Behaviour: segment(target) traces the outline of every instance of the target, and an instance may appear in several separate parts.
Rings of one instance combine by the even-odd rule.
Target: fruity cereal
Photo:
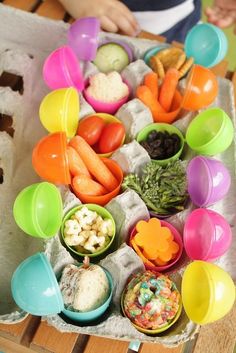
[[[166,326],[170,324],[178,314],[181,304],[180,295],[174,283],[165,275],[159,275],[151,271],[148,271],[134,275],[128,284],[124,293],[123,302],[124,312],[134,325],[144,329],[155,330]]]

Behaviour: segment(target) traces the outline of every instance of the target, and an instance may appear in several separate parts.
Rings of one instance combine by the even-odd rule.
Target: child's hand
[[[212,7],[207,7],[205,11],[208,21],[222,28],[228,27],[234,24],[235,24],[234,30],[236,34],[236,0],[215,0],[214,2],[214,6]]]
[[[117,0],[59,0],[63,5],[70,15],[77,19],[77,18],[88,17],[97,17],[100,21],[102,29],[109,32],[120,32],[124,34],[132,36],[136,36],[140,30],[137,22],[131,11],[121,2]]]

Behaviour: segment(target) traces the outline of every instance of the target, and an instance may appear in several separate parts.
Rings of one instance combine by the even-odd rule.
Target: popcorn
[[[88,209],[86,206],[80,210],[75,213],[75,218],[79,223],[81,227],[86,227],[86,226],[91,224],[96,218],[97,217],[97,213],[89,210]]]
[[[94,234],[89,230],[84,230],[86,231],[82,231],[80,234],[85,240],[89,238],[91,234],[92,235]]]
[[[85,249],[92,253],[96,252],[97,249],[93,246],[89,244],[85,244],[84,247]]]
[[[72,246],[83,245],[85,241],[84,237],[76,235],[68,235],[70,236],[65,236],[65,240],[66,244],[69,244],[67,245]]]
[[[93,253],[99,250],[104,247],[107,242],[106,240],[113,235],[113,222],[109,219],[104,219],[94,211],[91,211],[85,206],[73,214],[70,219],[65,222],[64,237],[66,244],[70,246],[82,246],[86,250]]]
[[[67,220],[65,223],[65,231],[64,229],[65,235],[73,235],[77,234],[81,231],[81,227],[79,223],[75,220]]]
[[[95,235],[91,235],[88,239],[85,245],[88,244],[92,245],[96,245],[98,242],[97,241],[98,237]]]
[[[98,238],[97,236],[97,241],[101,248],[105,243],[105,236],[99,236]]]
[[[100,223],[100,228],[99,226],[100,233],[105,234],[109,234],[107,235],[112,236],[112,232],[113,228],[112,226],[112,222],[109,218],[108,220],[105,220],[101,225]]]
[[[87,93],[92,97],[97,100],[104,102],[115,102],[125,97],[129,94],[129,90],[127,85],[123,82],[121,77],[119,73],[114,71],[108,74],[100,73],[94,75],[90,77],[90,84],[87,89]]]

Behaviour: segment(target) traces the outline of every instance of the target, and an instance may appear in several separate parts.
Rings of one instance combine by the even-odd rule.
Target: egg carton
[[[0,205],[0,230],[1,238],[0,261],[1,272],[0,283],[0,323],[14,323],[24,319],[28,314],[16,307],[11,295],[10,284],[12,274],[15,269],[24,259],[38,251],[45,251],[56,274],[67,264],[76,261],[61,243],[59,234],[46,242],[25,235],[15,224],[12,213],[13,202],[21,189],[39,180],[31,165],[31,157],[32,149],[39,139],[47,134],[39,121],[38,112],[41,100],[49,91],[42,79],[42,68],[44,60],[53,50],[66,43],[66,34],[69,26],[63,22],[54,21],[0,5],[0,74],[7,72],[20,76],[23,80],[23,93],[14,91],[8,87],[0,87],[0,115],[12,116],[14,134],[12,138],[6,131],[0,132],[0,167],[3,171],[3,181],[0,185],[1,200]],[[96,325],[82,326],[68,322],[58,315],[44,317],[48,322],[62,332],[76,332],[125,340],[139,340],[145,342],[158,342],[168,346],[174,346],[192,338],[199,327],[190,321],[183,310],[180,318],[172,328],[157,337],[147,336],[137,331],[126,318],[122,317],[119,305],[119,298],[128,277],[133,273],[143,269],[143,265],[139,257],[125,242],[129,231],[138,220],[148,217],[148,211],[145,204],[134,191],[126,191],[109,202],[106,207],[112,214],[116,222],[117,236],[116,250],[101,261],[102,265],[112,273],[115,283],[115,293],[109,316]],[[136,60],[123,70],[122,74],[132,90],[133,98],[121,108],[116,115],[124,124],[126,131],[126,144],[113,154],[112,158],[118,162],[125,173],[135,172],[141,173],[143,167],[150,159],[146,152],[134,139],[137,133],[152,121],[150,112],[134,95],[135,89],[142,82],[143,76],[151,69],[140,59],[147,49],[154,47],[158,42],[101,33],[100,40],[116,38],[126,41],[133,49]],[[227,196],[211,208],[224,215],[232,227],[234,239],[230,250],[216,262],[227,271],[236,280],[235,201],[235,140],[227,151],[215,158],[222,160],[230,171],[232,179],[231,189]],[[233,86],[229,80],[219,79],[219,93],[213,105],[221,107],[235,121]],[[64,202],[64,213],[81,202],[64,186],[60,191]],[[183,229],[184,221],[191,209],[191,207],[168,219],[181,233]],[[184,255],[178,268],[170,275],[180,289],[181,277],[188,260]],[[196,113],[189,113],[174,124],[184,133]],[[94,112],[90,105],[80,96],[81,109],[80,119]],[[85,78],[98,70],[92,63],[83,63],[82,67]],[[185,159],[191,158],[194,154],[186,148]]]

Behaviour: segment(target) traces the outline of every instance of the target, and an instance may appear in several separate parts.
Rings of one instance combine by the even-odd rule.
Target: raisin
[[[171,135],[172,139],[179,142],[180,141],[180,137],[175,133],[174,133],[172,134]]]
[[[143,148],[148,149],[149,149],[150,146],[148,142],[146,141],[141,141],[140,144]]]
[[[164,141],[165,135],[165,133],[160,131],[158,132],[157,133],[157,139],[161,139],[159,140]]]
[[[156,139],[156,140],[152,142],[152,146],[155,148],[159,147],[160,145],[161,147],[162,141],[161,139]]]
[[[158,133],[156,130],[151,131],[148,135],[147,140],[149,142],[154,142],[152,141],[156,140]]]
[[[158,159],[164,159],[165,157],[164,150],[163,148],[159,148],[154,150],[151,158]]]
[[[173,145],[171,146],[169,146],[166,150],[166,155],[168,158],[174,155],[175,153],[174,154],[174,149]]]
[[[164,141],[164,146],[166,147],[173,146],[173,140],[170,138],[166,138]]]
[[[169,158],[176,154],[179,150],[180,149],[181,141],[178,135],[175,133],[172,134],[167,131],[159,131],[153,130],[148,134],[147,139],[146,141],[143,141],[139,143],[144,147],[151,158],[154,159],[160,160]]]
[[[176,141],[174,145],[175,154],[176,153],[177,153],[180,148],[180,142],[178,142]]]

